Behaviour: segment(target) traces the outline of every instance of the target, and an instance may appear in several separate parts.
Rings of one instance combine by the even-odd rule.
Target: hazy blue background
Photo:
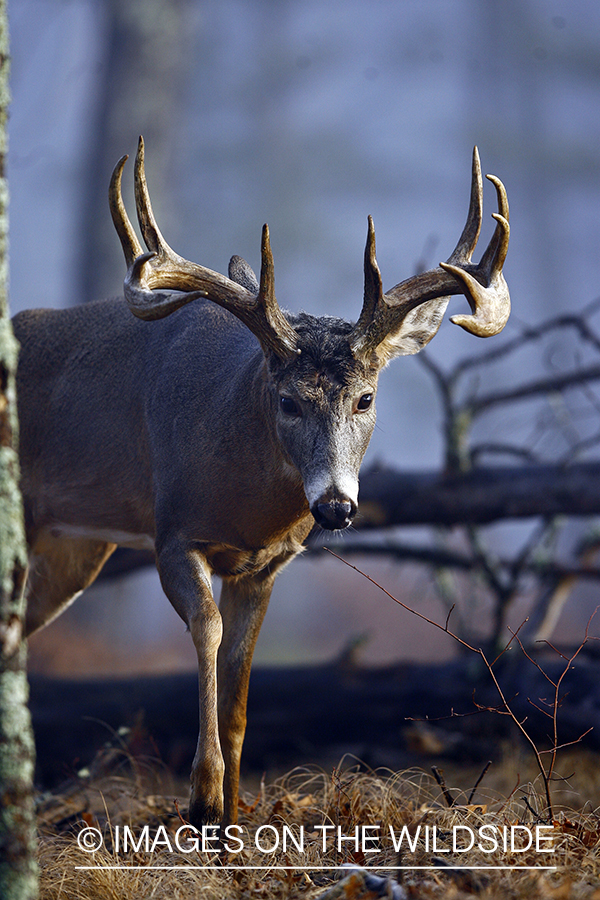
[[[411,274],[421,260],[432,266],[452,252],[467,210],[471,147],[478,143],[484,169],[502,177],[511,202],[511,248],[506,267],[515,312],[507,333],[561,311],[577,310],[599,292],[600,6],[590,0],[425,0],[296,2],[289,0],[130,0],[13,0],[10,10],[13,63],[9,167],[11,198],[11,303],[13,312],[26,307],[65,305],[119,291],[124,272],[104,197],[112,166],[125,151],[133,155],[140,130],[147,136],[147,175],[166,239],[183,255],[224,272],[231,253],[240,253],[257,267],[261,224],[269,221],[276,264],[277,294],[282,306],[355,318],[362,297],[362,258],[368,213],[375,217],[379,261],[386,288]],[[261,658],[290,660],[333,656],[350,636],[368,626],[373,631],[368,658],[381,661],[427,646],[431,656],[440,653],[428,632],[415,638],[412,624],[340,565],[297,561],[279,581],[259,649]],[[441,464],[440,412],[427,375],[415,357],[397,361],[384,375],[378,401],[379,419],[369,455],[417,469]],[[129,645],[130,633],[111,624],[116,618],[163,642],[147,646],[148,665],[168,666],[179,658],[190,664],[194,652],[150,573],[118,585],[119,602],[78,601],[93,615],[100,645]],[[477,341],[446,322],[431,349],[437,361],[453,360],[482,348]],[[431,591],[416,570],[400,572],[382,565],[391,589],[414,589],[425,603]],[[484,241],[490,237],[496,195],[487,185]],[[130,28],[142,35],[135,54],[129,52],[123,35]],[[182,640],[166,652],[166,631]],[[507,371],[506,381],[522,379],[524,371]],[[138,600],[125,602],[136,582]]]

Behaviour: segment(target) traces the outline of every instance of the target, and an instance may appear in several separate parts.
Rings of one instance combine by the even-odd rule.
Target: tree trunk
[[[15,376],[17,349],[8,314],[7,292],[8,276],[8,194],[5,173],[7,135],[9,47],[6,2],[0,0],[0,798],[0,896],[5,900],[29,900],[38,896],[34,814],[32,795],[34,745],[28,706],[28,687],[26,673],[26,646],[22,638],[24,611],[23,586],[26,564],[22,503],[18,485],[18,472]]]

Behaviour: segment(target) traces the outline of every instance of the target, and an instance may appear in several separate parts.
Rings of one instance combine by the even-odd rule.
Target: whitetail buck
[[[324,529],[344,529],[357,512],[359,467],[374,428],[378,373],[395,356],[417,353],[437,332],[450,295],[465,293],[473,314],[455,316],[452,321],[474,334],[485,337],[499,332],[509,316],[509,294],[501,271],[508,247],[508,204],[503,184],[492,175],[500,207],[495,232],[478,266],[470,262],[482,223],[482,183],[477,151],[473,158],[471,198],[467,224],[447,264],[410,278],[383,294],[371,219],[366,243],[364,304],[356,325],[336,318],[284,314],[276,301],[268,228],[263,227],[260,281],[242,258],[232,257],[228,278],[178,256],[163,240],[152,213],[144,172],[143,144],[140,140],[135,169],[136,205],[141,231],[149,252],[143,252],[120,198],[124,157],[116,166],[110,186],[110,205],[127,263],[125,297],[63,310],[33,310],[15,316],[14,327],[21,349],[18,377],[22,478],[29,552],[27,627],[30,633],[51,621],[93,580],[117,545],[154,548],[163,590],[191,633],[199,660],[200,733],[191,776],[190,821],[195,824],[236,822],[240,758],[246,723],[246,704],[252,655],[277,572],[299,552],[315,521]],[[224,579],[218,609],[210,585],[213,573]]]

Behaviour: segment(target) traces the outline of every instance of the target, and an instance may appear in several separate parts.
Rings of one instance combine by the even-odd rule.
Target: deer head
[[[138,220],[148,252],[143,251],[125,211],[121,195],[121,176],[127,156],[121,159],[114,170],[110,190],[111,211],[128,266],[124,295],[133,314],[144,319],[161,319],[194,300],[206,297],[238,317],[258,339],[264,357],[270,421],[286,462],[300,474],[309,507],[317,523],[328,530],[347,527],[357,510],[359,468],[375,425],[375,398],[379,373],[393,357],[419,352],[437,332],[451,295],[464,293],[471,307],[471,315],[455,315],[451,321],[481,338],[499,333],[511,312],[508,288],[501,272],[509,241],[508,204],[505,190],[498,178],[488,176],[496,188],[499,208],[494,235],[477,266],[471,260],[481,229],[483,189],[477,148],[473,154],[471,194],[467,222],[456,247],[445,264],[405,280],[384,294],[375,252],[375,231],[370,216],[364,261],[365,283],[363,308],[355,325],[340,319],[282,312],[275,297],[272,255],[267,224],[262,231],[260,279],[238,255],[231,258],[227,277],[180,257],[170,248],[159,231],[152,210],[144,170],[144,143],[140,140],[135,165],[135,191]]]

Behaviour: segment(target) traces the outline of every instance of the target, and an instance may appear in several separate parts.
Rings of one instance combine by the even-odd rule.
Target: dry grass
[[[455,833],[459,844],[473,832],[487,851],[492,845],[480,837],[480,826],[509,827],[518,823],[531,830],[537,821],[533,811],[542,801],[534,783],[523,784],[510,795],[516,780],[515,756],[486,779],[476,793],[477,805],[466,803],[475,777],[464,772],[445,773],[456,804],[449,809],[440,786],[425,771],[364,772],[350,760],[332,772],[299,768],[240,801],[240,832],[229,841],[230,852],[187,851],[186,832],[179,831],[180,850],[175,835],[184,823],[177,808],[185,809],[186,800],[174,801],[176,788],[161,771],[113,754],[102,776],[75,780],[60,793],[39,798],[41,897],[46,900],[189,900],[193,898],[344,898],[358,900],[391,896],[394,883],[397,896],[409,898],[580,898],[600,900],[600,818],[593,808],[600,789],[599,759],[580,753],[563,760],[563,771],[576,770],[558,801],[569,800],[548,832],[552,852],[513,852],[500,846],[492,853],[475,847],[467,852],[447,853]],[[463,866],[531,866],[535,869],[461,870],[408,868],[402,871],[386,867],[430,866],[440,861]],[[367,833],[378,852],[366,853],[352,841],[343,841],[339,850],[335,836],[339,826],[344,837],[362,834],[361,826],[377,826]],[[102,834],[103,847],[92,854],[78,847],[78,835],[91,826]],[[351,878],[339,867],[344,863],[381,868],[367,885],[362,876]],[[419,825],[422,831],[413,851],[406,845],[399,855],[390,840],[390,826],[398,839],[402,827],[413,842]],[[150,845],[122,849],[125,825],[137,841],[147,833]],[[323,825],[334,826],[323,849]],[[437,848],[432,848],[432,827],[437,826]],[[426,825],[429,829],[430,845],[425,844]],[[557,866],[552,872],[539,868],[545,865]],[[280,847],[267,852],[277,839]],[[304,836],[302,851],[295,845]]]

